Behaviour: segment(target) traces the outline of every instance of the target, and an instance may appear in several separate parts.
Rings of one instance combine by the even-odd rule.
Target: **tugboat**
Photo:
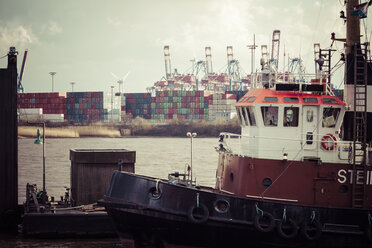
[[[171,173],[168,179],[158,179],[120,171],[114,172],[109,188],[103,202],[115,225],[120,238],[124,243],[139,247],[267,247],[271,246],[298,247],[372,247],[372,175],[371,148],[368,144],[371,140],[367,132],[367,120],[370,116],[367,110],[367,69],[372,64],[367,61],[366,45],[348,41],[349,51],[346,55],[347,66],[353,68],[352,73],[347,71],[347,97],[354,102],[344,103],[330,91],[330,77],[324,74],[312,80],[279,80],[275,70],[271,69],[270,64],[263,63],[263,72],[256,76],[255,87],[239,100],[236,107],[241,126],[241,134],[220,133],[219,145],[216,149],[219,155],[215,188],[197,186],[190,175],[192,171],[188,170],[183,174]],[[350,0],[347,7],[349,12],[358,1]],[[352,132],[352,138],[341,138]],[[358,17],[349,16],[348,20]]]

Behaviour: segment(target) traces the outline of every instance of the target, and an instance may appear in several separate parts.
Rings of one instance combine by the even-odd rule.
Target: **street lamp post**
[[[52,77],[52,92],[54,92],[54,77],[56,73],[57,72],[49,72],[49,73]]]
[[[72,88],[72,92],[74,92],[74,85],[77,83],[73,82],[70,82]]]
[[[27,123],[41,125],[43,126],[43,140],[41,143],[40,138],[40,133],[38,129],[37,141],[36,139],[34,143],[37,144],[42,144],[43,146],[43,187],[42,200],[44,205],[46,202],[46,195],[45,176],[45,164],[46,158],[45,141],[45,122],[29,122]]]
[[[191,184],[192,186],[193,178],[193,172],[192,167],[193,169],[192,165],[193,165],[192,161],[193,155],[193,137],[194,139],[197,135],[197,133],[193,132],[195,133],[187,132],[187,137],[190,137],[191,151],[190,169],[191,171]]]

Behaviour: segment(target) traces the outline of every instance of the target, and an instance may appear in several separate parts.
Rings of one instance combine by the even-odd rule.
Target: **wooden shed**
[[[121,163],[122,170],[134,173],[135,166],[136,152],[123,149],[70,149],[71,171],[71,191],[72,197],[75,201],[76,206],[95,203],[100,199],[102,199],[109,185],[113,171],[118,170]]]

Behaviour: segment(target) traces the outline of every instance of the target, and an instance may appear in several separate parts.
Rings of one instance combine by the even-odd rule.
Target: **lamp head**
[[[40,131],[41,130],[37,129],[37,138],[34,142],[34,144],[43,144],[43,143],[40,138],[41,134],[40,135]]]

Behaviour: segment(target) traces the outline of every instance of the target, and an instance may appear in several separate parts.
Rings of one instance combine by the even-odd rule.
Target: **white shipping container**
[[[42,119],[47,121],[54,122],[64,122],[64,114],[43,114],[42,117]]]
[[[43,109],[41,108],[21,108],[19,109],[18,110],[20,115],[42,115],[43,113]]]
[[[120,109],[121,105],[121,95],[117,96],[116,97],[115,92],[112,96],[111,92],[104,92],[103,99],[103,108],[106,109]]]

